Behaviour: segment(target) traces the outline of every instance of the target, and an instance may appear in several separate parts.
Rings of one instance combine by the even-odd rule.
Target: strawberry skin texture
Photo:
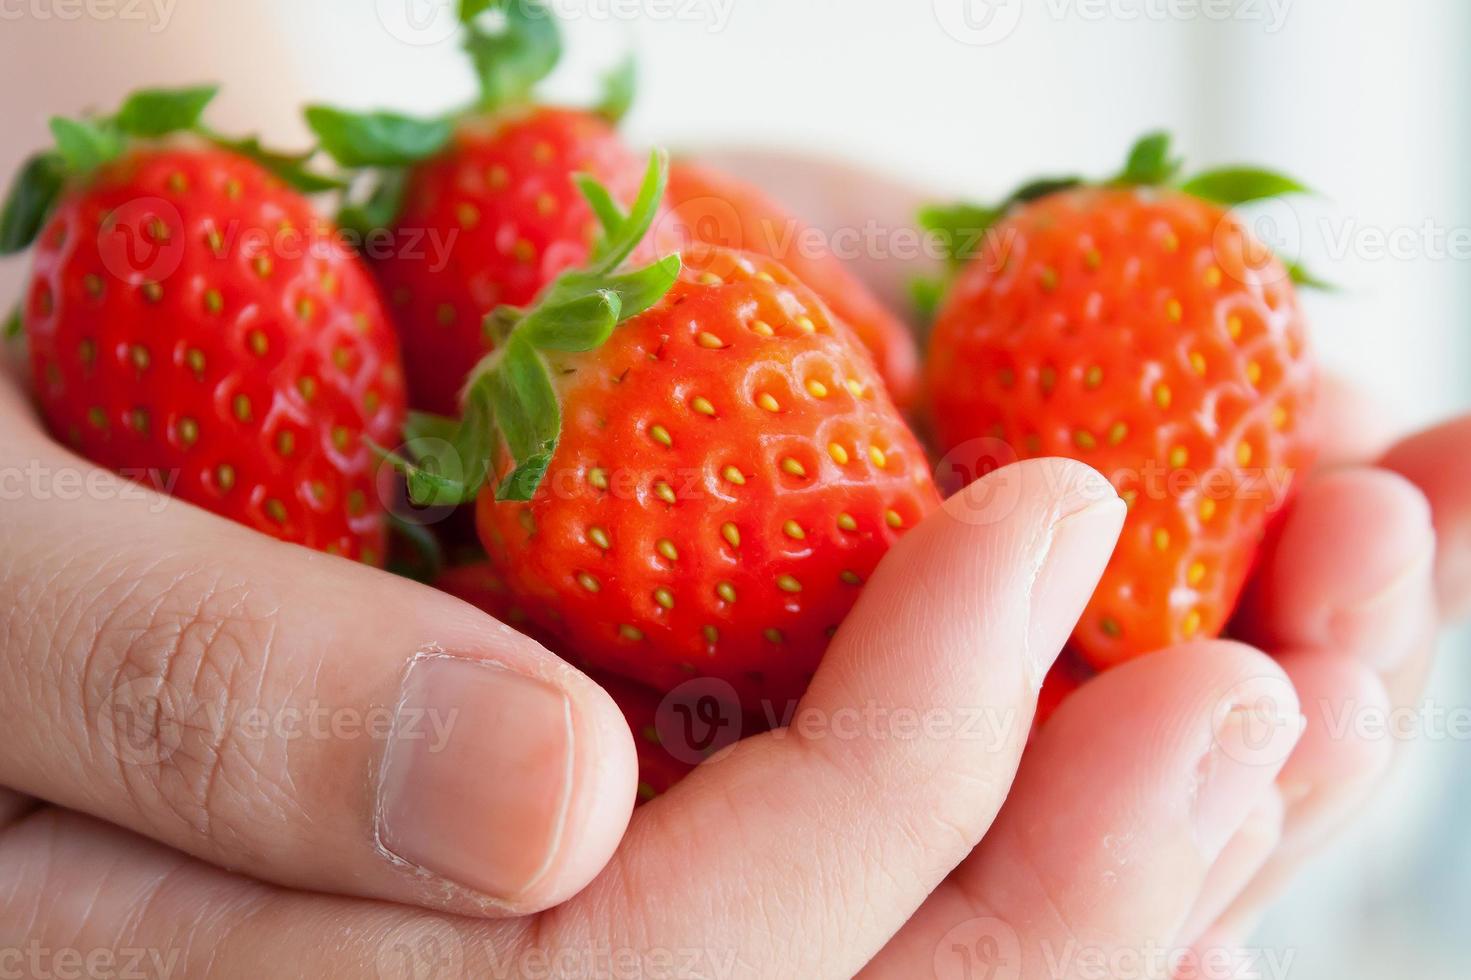
[[[643,162],[628,151],[607,122],[587,112],[539,107],[493,118],[472,118],[461,125],[449,147],[410,170],[390,255],[373,261],[400,333],[412,404],[423,410],[448,415],[458,414],[458,394],[470,370],[491,349],[481,324],[497,305],[527,306],[556,275],[585,261],[599,229],[593,213],[572,179],[577,172],[595,176],[624,204],[637,194]]]
[[[37,399],[53,436],[95,462],[115,470],[153,469],[174,482],[173,495],[277,538],[373,563],[384,556],[385,524],[375,478],[377,463],[363,437],[393,446],[401,427],[405,401],[396,341],[372,277],[306,200],[249,160],[220,150],[175,146],[133,150],[64,198],[38,240],[24,310]],[[150,266],[149,256],[177,255],[177,266],[167,259]]]
[[[939,504],[925,456],[891,402],[867,354],[813,293],[778,263],[760,256],[706,248],[687,260],[679,281],[656,306],[619,326],[607,343],[593,353],[558,357],[551,362],[562,405],[563,431],[545,480],[529,503],[497,502],[489,489],[477,501],[480,537],[521,608],[560,640],[563,649],[590,664],[665,691],[696,675],[728,681],[746,705],[798,696],[868,576],[892,543]]]
[[[1130,508],[1118,547],[1073,637],[1087,662],[1099,669],[1184,640],[1217,635],[1230,617],[1268,522],[1315,454],[1316,372],[1294,288],[1283,266],[1250,237],[1237,219],[1221,207],[1169,190],[1089,188],[1057,193],[1021,208],[991,230],[981,251],[961,272],[933,328],[927,368],[934,430],[947,462],[973,478],[980,457],[995,457],[999,439],[1018,457],[1067,456],[1089,463],[1110,478]]]
[[[685,233],[704,243],[756,252],[778,260],[820,297],[837,318],[848,325],[872,354],[893,400],[902,408],[910,407],[918,392],[920,370],[916,343],[907,325],[885,307],[836,255],[825,249],[817,255],[807,249],[808,227],[750,184],[713,169],[686,161],[673,161],[670,166],[666,200]]]

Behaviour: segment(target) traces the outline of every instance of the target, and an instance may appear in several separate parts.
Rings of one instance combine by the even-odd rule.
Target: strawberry
[[[919,368],[916,346],[910,329],[872,294],[831,250],[811,251],[813,243],[807,226],[751,185],[713,169],[687,161],[672,162],[669,175],[669,206],[674,216],[696,241],[755,252],[777,259],[821,298],[836,318],[849,325],[872,354],[893,400],[902,407],[908,406],[917,395]]]
[[[431,504],[469,497],[492,472],[497,480],[478,495],[481,540],[519,607],[575,658],[665,691],[696,674],[723,679],[747,703],[794,698],[801,692],[835,631],[886,549],[939,503],[923,453],[889,399],[868,355],[811,291],[771,258],[706,247],[689,263],[674,255],[631,273],[616,271],[643,238],[656,214],[664,176],[656,160],[628,217],[607,205],[607,191],[583,182],[607,230],[590,267],[562,275],[533,310],[500,310],[490,320],[505,342],[473,374],[460,427],[418,418],[414,429],[431,451],[406,469],[415,499]]]
[[[160,489],[278,538],[376,563],[385,552],[385,522],[375,482],[376,461],[365,440],[393,441],[402,421],[404,397],[396,343],[372,279],[331,227],[282,177],[316,190],[324,181],[302,171],[295,160],[204,135],[196,120],[215,89],[136,92],[113,118],[52,122],[59,149],[39,154],[24,170],[4,214],[3,250],[16,251],[35,241],[34,263],[22,307],[38,402],[51,433],[87,458],[130,475],[151,471]]]
[[[305,117],[329,154],[345,166],[379,168],[381,178],[372,213],[349,208],[348,220],[365,231],[364,249],[385,289],[400,334],[412,402],[418,409],[445,414],[456,411],[458,388],[492,343],[482,326],[485,316],[500,305],[528,305],[558,274],[585,261],[598,231],[597,219],[572,178],[581,171],[597,178],[625,205],[638,189],[642,162],[623,145],[609,119],[621,112],[623,97],[594,111],[539,106],[530,101],[530,88],[558,59],[557,31],[551,14],[528,0],[507,5],[502,32],[490,35],[477,26],[476,12],[470,8],[465,25],[467,46],[481,72],[483,93],[479,104],[452,117],[419,120],[391,113],[352,113],[321,106],[308,107]]]
[[[1100,668],[1186,639],[1217,635],[1231,615],[1265,528],[1313,457],[1316,375],[1291,271],[1254,239],[1230,206],[1270,195],[1302,190],[1294,181],[1263,171],[1235,167],[1176,183],[1166,137],[1157,134],[1140,141],[1123,176],[1099,187],[1068,179],[1031,185],[998,212],[972,208],[926,215],[930,226],[985,230],[979,253],[961,268],[933,327],[927,371],[934,430],[947,464],[968,475],[1010,458],[1063,455],[1089,463],[1110,478],[1131,508],[1119,544],[1073,639],[1089,663]]]

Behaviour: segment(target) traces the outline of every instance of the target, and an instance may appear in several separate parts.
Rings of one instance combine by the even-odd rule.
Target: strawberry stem
[[[307,194],[343,186],[340,181],[307,171],[305,164],[312,154],[291,155],[265,150],[256,138],[230,139],[212,131],[201,122],[203,112],[218,92],[217,85],[201,85],[177,89],[142,89],[129,94],[114,115],[76,119],[53,117],[49,124],[56,146],[29,157],[14,180],[0,214],[0,255],[22,251],[34,241],[69,181],[83,180],[125,152],[132,141],[163,138],[177,133],[191,133],[231,152],[250,158],[284,181]]]
[[[461,397],[463,416],[458,423],[442,417],[417,415],[410,422],[412,460],[396,453],[381,453],[406,476],[411,500],[420,505],[460,504],[473,499],[485,483],[503,446],[514,465],[495,487],[496,500],[529,500],[536,493],[555,452],[561,429],[561,411],[546,353],[582,353],[602,347],[618,326],[655,305],[675,283],[683,266],[677,253],[642,267],[625,271],[624,265],[653,225],[667,180],[667,156],[653,152],[639,194],[626,217],[603,186],[581,174],[577,182],[605,228],[588,266],[561,274],[530,309],[501,306],[486,317],[486,330],[497,346],[473,369]]]
[[[911,289],[912,294],[928,304],[947,290],[951,279],[981,248],[990,229],[1016,207],[1064,190],[1085,186],[1142,187],[1170,188],[1229,207],[1285,195],[1313,193],[1309,188],[1292,178],[1263,168],[1238,166],[1215,169],[1181,180],[1182,159],[1171,155],[1172,139],[1168,133],[1160,131],[1145,134],[1131,148],[1124,167],[1115,177],[1095,182],[1076,176],[1049,177],[1025,183],[1006,196],[999,204],[989,206],[966,203],[926,206],[917,217],[921,228],[937,234],[945,250],[946,274],[938,280],[920,280]],[[1295,284],[1321,289],[1323,284],[1295,262],[1286,262]]]
[[[437,116],[416,117],[385,110],[358,112],[322,105],[307,106],[304,117],[323,150],[343,169],[375,171],[367,197],[343,200],[338,215],[339,224],[364,234],[391,225],[400,207],[406,168],[439,152],[449,143],[461,117],[490,114],[534,101],[536,87],[553,71],[562,56],[562,40],[554,11],[542,0],[459,0],[458,17],[464,32],[462,48],[470,59],[480,91],[474,102]],[[592,111],[615,123],[625,115],[636,93],[636,66],[630,56],[604,77],[602,98]]]

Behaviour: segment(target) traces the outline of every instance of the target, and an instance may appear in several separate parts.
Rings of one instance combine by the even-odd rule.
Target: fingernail
[[[1108,484],[1100,477],[1101,488],[1091,482],[1073,492],[1059,507],[1046,554],[1032,586],[1027,646],[1027,660],[1034,688],[1039,688],[1087,603],[1111,555],[1125,517],[1126,507]]]
[[[1193,815],[1197,847],[1207,862],[1214,862],[1230,839],[1241,829],[1252,813],[1261,807],[1267,792],[1275,792],[1274,782],[1303,732],[1303,721],[1287,681],[1279,678],[1266,678],[1237,687],[1223,704],[1214,723],[1211,745],[1197,766]]]
[[[1423,626],[1434,614],[1434,549],[1432,545],[1415,558],[1382,588],[1364,600],[1333,612],[1329,622],[1329,635],[1344,649],[1355,651],[1371,666],[1381,671],[1389,671],[1400,665],[1420,642]]]
[[[378,795],[378,832],[380,845],[403,861],[501,901],[515,901],[542,879],[556,858],[573,781],[571,709],[566,694],[548,684],[494,663],[433,654],[415,659],[407,674],[381,771]]]

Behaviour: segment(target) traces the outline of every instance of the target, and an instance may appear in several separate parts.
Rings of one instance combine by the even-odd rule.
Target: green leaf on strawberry
[[[1172,188],[1195,197],[1225,205],[1229,207],[1280,196],[1311,193],[1310,189],[1291,177],[1261,168],[1240,166],[1215,169],[1181,180],[1179,176],[1184,161],[1172,155],[1172,140],[1167,132],[1152,132],[1139,139],[1131,148],[1123,170],[1107,181],[1093,182],[1074,176],[1040,178],[1021,185],[994,206],[960,203],[926,206],[918,214],[919,227],[936,235],[949,278],[979,252],[989,229],[1017,207],[1058,192],[1093,183],[1103,186]],[[937,305],[934,294],[948,289],[948,281],[940,284],[919,284],[910,290],[917,310],[926,317]],[[1320,281],[1306,274],[1300,280],[1294,272],[1294,282],[1316,288]]]
[[[179,89],[146,89],[135,92],[128,96],[114,118],[115,125],[121,132],[138,137],[157,137],[194,128],[199,125],[203,111],[218,93],[219,86],[210,84]]]
[[[56,143],[58,152],[69,169],[77,174],[87,174],[120,155],[124,147],[124,141],[120,133],[112,126],[104,122],[87,120],[74,120],[63,117],[53,117],[48,123]]]
[[[536,86],[554,70],[564,51],[555,14],[543,0],[460,0],[457,13],[464,30],[462,48],[469,58],[480,86],[476,102],[442,115],[422,118],[386,110],[353,112],[320,105],[308,107],[304,118],[325,152],[342,167],[375,171],[366,195],[344,200],[338,212],[338,223],[364,234],[391,225],[403,201],[404,169],[434,156],[449,144],[460,119],[533,104]],[[592,112],[615,124],[627,113],[636,92],[636,67],[628,57],[604,78],[602,98]]]
[[[1293,178],[1265,169],[1249,167],[1229,167],[1202,173],[1180,184],[1181,190],[1194,196],[1230,206],[1292,194],[1310,194],[1311,190]]]
[[[215,133],[201,122],[202,113],[219,90],[212,84],[176,89],[143,89],[128,95],[114,115],[76,119],[55,116],[48,122],[56,147],[29,157],[14,180],[0,213],[0,255],[17,253],[30,246],[58,201],[68,181],[84,179],[123,154],[134,140],[151,140],[186,132],[254,161],[293,188],[308,194],[345,187],[342,180],[313,172],[306,166],[314,151],[292,155],[265,149],[256,137],[232,138]]]
[[[1299,260],[1284,262],[1292,282],[1296,285],[1325,292],[1337,292],[1339,288],[1336,284],[1320,278],[1307,269]]]
[[[65,163],[56,152],[44,152],[33,155],[26,161],[13,183],[0,214],[0,255],[14,254],[27,248],[39,232],[61,191],[65,177]]]
[[[205,131],[201,132],[215,145],[252,160],[289,186],[303,193],[309,194],[345,188],[347,182],[342,179],[321,174],[310,169],[308,165],[315,152],[311,150],[295,154],[286,153],[265,148],[256,136],[234,139]]]
[[[442,118],[421,119],[386,111],[354,112],[321,105],[312,105],[303,110],[307,123],[320,142],[322,149],[338,163],[347,167],[394,167],[414,162],[436,152],[448,142],[453,132],[452,121]]]
[[[515,2],[475,2],[462,5],[461,16],[467,31],[464,47],[471,59],[481,88],[479,108],[489,110],[528,100],[535,85],[551,73],[560,59],[562,51],[561,37],[553,13],[539,0],[515,0]],[[498,11],[503,17],[498,29],[490,30],[481,25],[480,16],[488,11]],[[466,10],[475,10],[471,16],[465,17]]]
[[[621,121],[631,107],[636,95],[637,85],[637,62],[631,55],[626,57],[602,79],[604,88],[602,97],[594,111],[614,124]]]
[[[1143,137],[1132,147],[1123,172],[1115,179],[1115,183],[1142,186],[1157,186],[1169,183],[1179,172],[1184,161],[1170,156],[1171,138],[1168,133],[1154,132]]]
[[[578,182],[604,224],[604,237],[587,268],[570,270],[553,281],[536,305],[528,310],[502,306],[487,318],[487,328],[497,339],[496,349],[475,368],[462,395],[463,417],[459,423],[436,416],[413,416],[408,431],[423,438],[424,451],[411,460],[390,452],[383,455],[406,475],[411,500],[420,505],[458,504],[472,500],[486,480],[502,443],[514,466],[495,488],[497,500],[529,500],[539,487],[554,454],[563,421],[545,353],[593,351],[606,342],[618,325],[650,308],[672,288],[682,270],[679,255],[670,255],[641,268],[619,271],[652,227],[665,186],[667,162],[662,152],[652,154],[640,193],[625,217],[602,188],[588,177]]]

